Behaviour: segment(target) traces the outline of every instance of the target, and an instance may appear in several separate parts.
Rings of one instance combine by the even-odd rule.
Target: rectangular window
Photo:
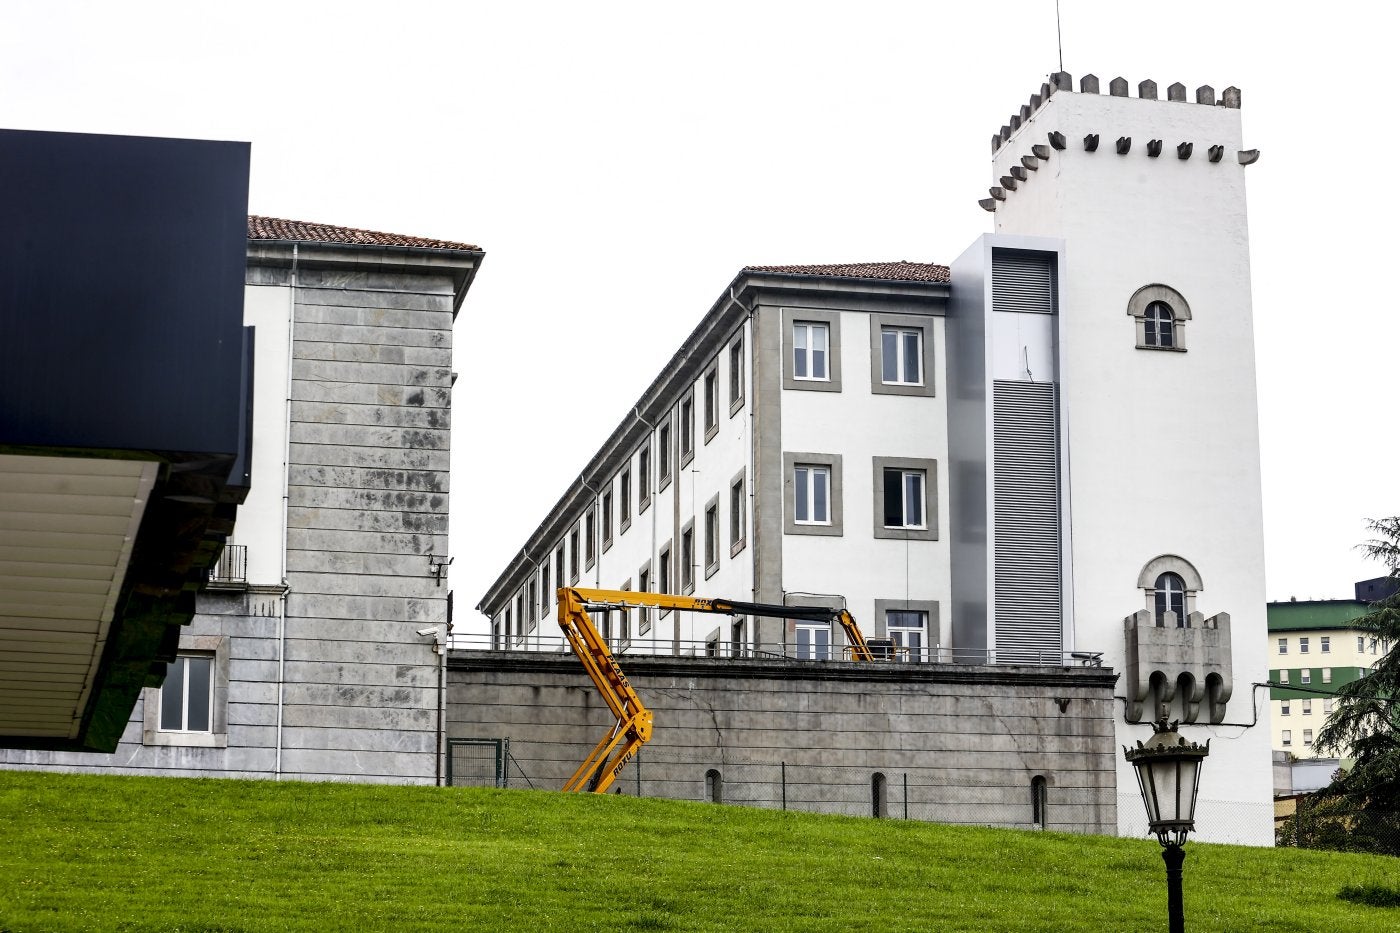
[[[602,520],[602,545],[605,551],[613,542],[613,494],[610,488],[603,495],[601,500]]]
[[[650,504],[651,476],[651,456],[649,448],[643,448],[639,453],[637,486],[638,498],[638,505],[637,510],[638,514],[644,512]]]
[[[682,401],[680,409],[681,424],[680,433],[681,448],[680,452],[682,467],[694,454],[694,411],[693,396],[689,396]]]
[[[1311,680],[1311,673],[1310,669],[1305,668],[1300,670],[1300,683],[1304,685],[1310,684]]]
[[[907,662],[919,662],[927,660],[926,650],[927,646],[925,634],[927,627],[927,613],[922,611],[904,610],[887,610],[885,619],[887,635],[893,643],[896,661]]]
[[[925,477],[923,471],[912,470],[884,469],[884,526],[888,528],[926,528],[924,499]]]
[[[1291,747],[1291,730],[1282,730],[1282,745],[1285,747]]]
[[[565,549],[561,543],[555,554],[555,571],[556,586],[562,588],[565,584],[566,577],[565,572]]]
[[[1369,640],[1370,646],[1370,654],[1375,655],[1377,651],[1377,638],[1372,636]]]
[[[827,381],[829,377],[828,369],[829,337],[828,327],[825,323],[795,322],[793,329],[793,378],[801,380]]]
[[[591,568],[596,560],[596,547],[597,515],[595,509],[590,509],[585,515],[584,532],[585,566]]]
[[[731,622],[730,643],[730,656],[736,658],[743,657],[745,629],[745,621],[743,617],[738,617]]]
[[[547,559],[541,569],[541,617],[547,616],[553,594],[551,588],[551,578],[550,567]]]
[[[797,465],[794,470],[794,521],[801,524],[830,524],[830,469],[822,466]]]
[[[746,521],[746,502],[744,478],[742,474],[731,483],[729,506],[730,534],[729,539],[732,558],[742,548],[745,541]]]
[[[829,660],[831,655],[831,631],[829,625],[799,622],[796,626],[796,644],[797,660]]]
[[[682,531],[680,561],[682,592],[686,594],[693,592],[695,584],[694,533],[693,523],[688,523]]]
[[[1320,653],[1330,653],[1330,636],[1320,636],[1319,640],[1320,642]]]
[[[579,549],[579,531],[576,526],[570,533],[569,542],[569,578],[571,584],[576,584],[579,579]]]
[[[1332,683],[1332,670],[1329,666],[1322,669],[1322,683]]]
[[[658,447],[657,451],[658,463],[658,488],[663,488],[670,479],[671,469],[670,453],[671,449],[671,425],[667,423],[661,426],[658,433]]]
[[[1286,655],[1288,652],[1288,638],[1278,638],[1278,655]]]
[[[1365,640],[1364,636],[1357,636],[1357,649],[1358,653],[1364,652],[1365,648]]]
[[[1279,672],[1279,683],[1284,684],[1288,684],[1290,681],[1290,672],[1286,669],[1281,669]]]
[[[539,610],[538,597],[536,582],[532,577],[527,586],[527,613],[524,619],[526,630],[533,630],[537,619]]]
[[[1283,716],[1289,716],[1291,712],[1291,700],[1281,700],[1280,715]]]
[[[1330,716],[1334,709],[1334,700],[1330,698],[1326,698],[1323,702],[1323,713]]]
[[[515,610],[514,615],[516,622],[515,643],[520,644],[523,640],[526,624],[524,612],[524,597],[522,593],[515,598]]]
[[[707,443],[716,431],[718,426],[719,393],[718,384],[718,369],[712,368],[705,374],[703,382],[703,406],[705,435]]]
[[[638,578],[638,592],[650,592],[651,582],[651,573],[649,564],[639,571]],[[649,631],[651,619],[649,608],[638,608],[639,634],[645,634]]]
[[[706,573],[707,578],[717,570],[720,558],[719,549],[718,506],[717,501],[707,506],[704,517],[704,549]]]
[[[630,466],[621,473],[619,480],[619,523],[620,531],[624,532],[630,527],[631,517],[631,495],[632,491],[631,480],[631,471]]]
[[[672,571],[671,550],[669,544],[660,551],[659,559],[658,592],[668,594],[672,592]]]
[[[744,362],[743,339],[740,335],[729,346],[729,400],[731,415],[742,406],[744,398]]]
[[[1311,699],[1302,699],[1302,714],[1306,716],[1312,714],[1312,703]]]
[[[211,733],[213,728],[212,720],[213,700],[213,673],[214,657],[210,655],[182,655],[178,655],[174,663],[167,665],[166,677],[160,693],[160,731]]]
[[[1303,739],[1305,747],[1312,747],[1313,743],[1313,729],[1303,729]]]
[[[1309,653],[1309,638],[1305,636],[1299,638],[1299,653],[1304,654]]]
[[[889,385],[922,385],[924,381],[922,367],[922,331],[915,328],[884,327],[881,332],[882,362],[882,383]]]

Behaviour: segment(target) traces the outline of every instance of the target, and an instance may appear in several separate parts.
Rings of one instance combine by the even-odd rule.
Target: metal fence
[[[208,570],[208,585],[212,588],[235,586],[241,586],[247,583],[247,547],[239,545],[225,545],[222,550],[218,562]]]
[[[1275,843],[1280,846],[1350,852],[1362,852],[1400,856],[1400,811],[1381,811],[1360,809],[1347,798],[1299,795],[1293,798],[1296,807],[1293,813],[1277,815],[1275,822]]]
[[[659,655],[754,660],[853,661],[851,646],[806,647],[784,642],[762,643],[715,640],[681,640],[647,636],[622,639],[602,630],[603,638],[616,655]],[[918,648],[879,643],[873,646],[876,663],[925,663],[989,665],[995,664],[1070,667],[1101,667],[1102,652],[1076,651],[1048,651],[1029,653],[1022,650],[999,657],[995,649],[958,649],[935,646]],[[453,635],[451,648],[490,651],[525,651],[545,653],[568,653],[571,649],[561,634],[542,634],[539,629],[527,634],[507,636],[484,634]]]

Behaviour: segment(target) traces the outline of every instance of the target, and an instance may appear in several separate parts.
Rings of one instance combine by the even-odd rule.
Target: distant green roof
[[[1369,610],[1370,604],[1355,600],[1309,600],[1305,601],[1272,602],[1267,605],[1267,623],[1269,632],[1282,631],[1339,629],[1349,629],[1354,627],[1351,623]]]

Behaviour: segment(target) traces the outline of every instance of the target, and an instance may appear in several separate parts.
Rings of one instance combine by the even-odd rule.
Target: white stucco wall
[[[1269,703],[1251,687],[1267,675],[1261,503],[1249,254],[1239,110],[1216,106],[1059,92],[1022,127],[994,158],[994,177],[1000,177],[1055,130],[1069,141],[997,207],[996,232],[1061,237],[1066,243],[1061,298],[1061,399],[1073,541],[1071,563],[1076,649],[1104,651],[1104,662],[1122,670],[1124,657],[1123,617],[1145,606],[1137,581],[1144,564],[1160,554],[1177,554],[1194,564],[1204,582],[1195,607],[1207,616],[1223,611],[1231,614],[1234,692],[1225,726],[1185,725],[1192,738],[1213,740],[1200,791],[1199,838],[1267,844],[1272,840]],[[1185,353],[1138,349],[1128,301],[1138,287],[1167,284],[1186,297],[1192,316],[1185,326]],[[1131,769],[1119,761],[1120,827],[1130,833],[1142,822]],[[1119,722],[1121,744],[1147,737],[1149,727]],[[1209,145],[1222,145],[1226,155],[1216,164],[1206,158]],[[1086,152],[1082,140],[1089,133],[1100,134],[1098,151]],[[1191,159],[1177,158],[1177,143],[1194,142]],[[1161,157],[1147,156],[1149,139],[1164,141]],[[1132,137],[1129,154],[1115,152],[1118,137]]]
[[[292,289],[278,286],[245,286],[244,324],[255,328],[254,435],[253,445],[252,488],[246,500],[239,508],[235,527],[228,543],[247,547],[247,574],[250,585],[275,585],[283,582],[285,463],[288,423],[288,333],[290,325]]]

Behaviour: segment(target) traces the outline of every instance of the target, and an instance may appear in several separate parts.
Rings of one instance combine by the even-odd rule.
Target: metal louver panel
[[[998,663],[1060,663],[1062,648],[1061,572],[1059,523],[1056,391],[1055,384],[1008,381],[994,382],[995,524],[995,650]]]
[[[993,256],[993,310],[999,312],[1041,313],[1052,314],[1056,312],[1055,290],[1053,286],[1052,258],[1045,256],[1028,257],[997,252]]]

